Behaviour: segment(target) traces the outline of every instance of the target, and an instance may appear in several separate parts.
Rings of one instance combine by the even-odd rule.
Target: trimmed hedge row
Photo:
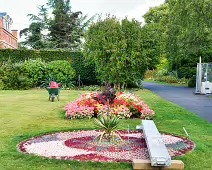
[[[71,60],[74,58],[83,56],[81,52],[75,52],[64,50],[25,50],[19,49],[21,50],[5,49],[0,49],[0,62],[4,62],[9,60],[13,63],[14,63],[27,60],[30,59],[34,59],[41,58],[43,61],[48,62],[56,60]]]
[[[49,62],[57,60],[64,60],[68,61],[73,64],[72,65],[76,72],[76,75],[74,79],[77,83],[80,76],[81,84],[87,85],[96,84],[97,84],[97,82],[95,70],[95,66],[93,65],[87,65],[81,52],[76,52],[64,50],[27,50],[19,49],[21,50],[5,49],[0,49],[0,65],[5,62],[11,61],[9,62],[14,63],[16,63],[24,61],[30,59],[36,59],[40,58],[42,61]]]

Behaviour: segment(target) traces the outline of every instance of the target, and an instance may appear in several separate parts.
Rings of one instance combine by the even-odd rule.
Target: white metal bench
[[[166,147],[163,141],[162,137],[157,128],[153,120],[142,120],[142,127],[145,139],[149,153],[151,162],[151,166],[170,166],[171,164],[171,156],[170,156]]]

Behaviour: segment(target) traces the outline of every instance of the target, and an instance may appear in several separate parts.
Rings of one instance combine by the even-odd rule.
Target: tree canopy
[[[160,56],[162,62],[166,58],[169,60],[170,71],[175,70],[180,71],[177,73],[181,74],[187,70],[185,75],[181,75],[188,78],[195,74],[195,67],[199,57],[201,56],[203,62],[212,62],[212,12],[212,5],[210,0],[167,0],[164,4],[150,9],[144,16],[145,21],[146,23],[142,29],[146,31],[147,35],[146,40],[149,40],[154,43],[153,48],[149,48],[152,54]]]
[[[154,58],[150,59],[152,56],[146,54],[143,47],[145,46],[143,40],[144,36],[141,27],[141,23],[134,19],[130,20],[126,18],[120,21],[115,17],[111,17],[109,16],[105,19],[99,19],[99,21],[91,25],[85,37],[84,50],[84,56],[90,61],[96,65],[96,70],[98,74],[98,78],[102,81],[112,83],[118,88],[126,86],[128,82],[132,82],[138,79],[142,79],[147,68],[149,60],[154,60]]]
[[[25,36],[26,40],[21,44],[35,49],[52,48],[62,48],[74,50],[80,48],[81,44],[82,38],[88,26],[91,22],[93,18],[92,16],[89,20],[87,15],[83,15],[81,11],[73,12],[70,5],[70,0],[49,0],[46,4],[39,7],[39,15],[30,14],[28,15],[32,22],[29,27],[24,29],[20,31],[20,36]],[[49,16],[53,16],[52,18]]]
[[[169,54],[169,59],[171,63],[178,67],[184,62],[191,60],[200,56],[202,56],[203,61],[206,62],[212,61],[212,15],[211,10],[212,12],[212,7],[211,0],[173,0],[169,0],[168,4],[170,12],[169,14],[167,31],[168,41],[167,47]]]

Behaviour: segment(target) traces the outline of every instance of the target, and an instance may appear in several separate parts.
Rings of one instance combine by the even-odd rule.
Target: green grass
[[[145,79],[144,82],[154,82],[158,84],[163,84],[173,86],[181,86],[186,87],[189,85],[187,84],[183,84],[175,83],[171,83],[156,81],[148,79]]]
[[[65,161],[50,159],[24,154],[17,151],[16,146],[19,142],[34,136],[50,132],[61,131],[65,131],[77,129],[93,129],[94,127],[93,120],[66,120],[61,109],[69,102],[78,98],[80,94],[85,93],[85,91],[76,91],[72,90],[68,91],[61,91],[61,101],[51,102],[48,101],[48,95],[46,90],[29,90],[25,91],[0,91],[0,163],[0,170],[7,170],[15,169],[26,170],[82,170],[86,169],[93,170],[107,170],[111,169],[124,170],[132,170],[132,163],[101,163],[89,162]],[[196,142],[196,147],[194,151],[176,159],[181,160],[185,163],[185,169],[192,170],[206,170],[212,169],[212,124],[211,124],[182,108],[164,100],[155,94],[145,90],[141,90],[134,92],[139,96],[156,112],[155,122],[159,130],[159,131],[178,135],[185,136],[183,129],[185,127],[190,136],[192,141]],[[121,129],[127,129],[129,123],[131,129],[135,129],[136,125],[140,124],[142,120],[121,120],[119,127]]]

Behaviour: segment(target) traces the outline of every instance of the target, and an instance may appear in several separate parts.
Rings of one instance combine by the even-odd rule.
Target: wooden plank
[[[159,166],[161,167],[155,166],[151,166],[151,162],[150,160],[146,160],[134,159],[132,163],[133,169],[136,170],[172,170],[170,169],[175,170],[183,170],[184,168],[184,163],[180,160],[173,160],[171,161],[171,165],[167,167],[163,167]]]

